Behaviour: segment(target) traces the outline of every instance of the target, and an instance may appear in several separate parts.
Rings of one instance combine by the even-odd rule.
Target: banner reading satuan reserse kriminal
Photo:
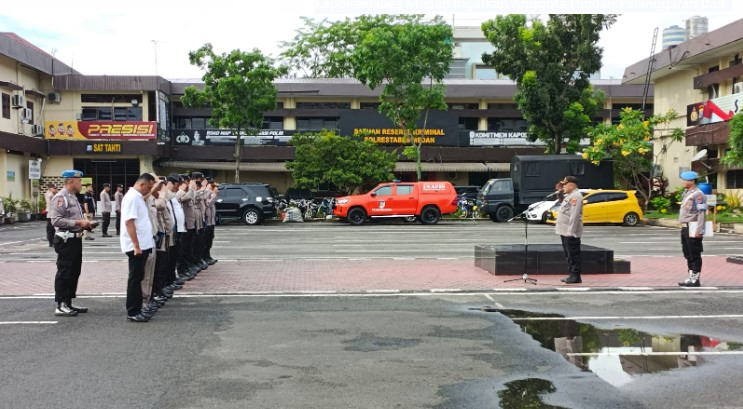
[[[157,129],[156,122],[152,121],[148,122],[119,122],[97,121],[45,121],[45,139],[58,140],[83,140],[106,139],[137,139],[141,140],[156,139]]]

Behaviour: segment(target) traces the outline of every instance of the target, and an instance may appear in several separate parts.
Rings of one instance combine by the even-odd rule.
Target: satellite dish
[[[695,161],[700,160],[706,157],[708,152],[707,149],[703,149],[693,156],[692,161]]]

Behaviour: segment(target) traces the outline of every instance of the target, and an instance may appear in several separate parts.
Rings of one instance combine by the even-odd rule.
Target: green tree
[[[241,135],[243,131],[249,135],[258,131],[262,127],[264,111],[275,109],[277,91],[273,83],[274,79],[286,72],[286,68],[274,66],[273,61],[256,49],[251,52],[244,52],[238,49],[219,55],[215,53],[211,44],[207,43],[197,50],[189,52],[189,62],[205,71],[203,77],[204,87],[200,90],[193,86],[187,87],[181,100],[185,107],[211,107],[211,116],[209,123],[214,127],[231,129],[236,136],[235,147],[235,183],[239,183],[239,178],[241,155]]]
[[[417,161],[417,179],[421,180],[421,146],[424,139],[415,136],[417,125],[423,115],[423,130],[430,109],[446,110],[445,88],[442,82],[448,72],[452,54],[452,29],[439,15],[431,20],[424,20],[422,15],[365,15],[352,19],[333,22],[305,19],[305,27],[299,30],[293,41],[283,43],[283,56],[292,67],[312,77],[353,77],[372,90],[382,86],[379,111],[401,129],[408,146],[403,150],[406,156]]]
[[[743,113],[739,112],[729,122],[729,137],[728,144],[730,149],[721,159],[720,163],[728,167],[735,166],[743,166]]]
[[[379,183],[392,180],[394,176],[393,172],[397,158],[397,154],[378,149],[374,143],[367,141],[362,141],[339,136],[330,131],[323,131],[319,133],[306,133],[294,135],[289,143],[295,147],[295,159],[287,163],[287,168],[292,171],[292,176],[297,187],[304,188],[314,188],[322,184],[328,184],[349,194],[357,190],[368,189]]]
[[[560,153],[563,142],[567,139],[567,152],[576,152],[579,148],[578,142],[584,137],[586,128],[591,125],[591,120],[603,104],[603,92],[593,92],[588,76],[601,68],[602,48],[597,46],[600,31],[611,26],[616,20],[616,15],[549,15],[547,22],[536,19],[529,20],[523,15],[513,15],[499,16],[482,24],[482,29],[486,37],[495,47],[495,52],[483,54],[483,61],[493,67],[496,72],[506,75],[517,83],[517,91],[514,95],[514,100],[529,126],[529,141],[541,140],[547,144],[547,152]]]
[[[651,195],[655,180],[663,180],[662,174],[652,175],[653,166],[667,151],[670,144],[681,141],[685,133],[679,128],[671,128],[670,124],[678,115],[673,109],[662,115],[655,115],[649,118],[645,119],[642,111],[625,108],[620,112],[620,123],[616,125],[600,124],[590,131],[591,145],[584,150],[582,154],[584,158],[597,165],[603,160],[612,160],[614,164],[615,176],[621,188],[636,190],[640,193],[644,200],[646,211]],[[654,143],[657,147],[653,153]]]

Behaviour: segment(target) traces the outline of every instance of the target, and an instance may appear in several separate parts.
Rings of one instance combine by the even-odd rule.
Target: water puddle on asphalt
[[[508,310],[486,307],[471,309],[489,312],[498,312],[508,317],[545,348],[558,353],[581,370],[591,371],[610,384],[619,387],[639,378],[646,374],[702,365],[706,356],[733,354],[743,354],[743,349],[740,344],[720,340],[700,335],[683,334],[679,335],[666,335],[650,334],[629,328],[609,329],[600,329],[592,325],[578,322],[556,314],[545,314],[516,310]]]
[[[557,390],[552,383],[544,379],[536,378],[529,378],[512,381],[505,384],[506,389],[498,391],[498,396],[500,399],[500,407],[503,409],[521,409],[528,408],[551,409],[567,409],[561,406],[556,406],[545,404],[542,400],[542,395],[552,393]]]

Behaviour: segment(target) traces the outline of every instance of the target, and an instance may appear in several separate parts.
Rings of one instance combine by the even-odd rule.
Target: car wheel
[[[545,211],[542,215],[541,219],[541,223],[546,224],[549,217],[549,212],[547,211]]]
[[[261,218],[259,213],[256,209],[252,208],[248,208],[250,209],[246,209],[243,213],[242,218],[245,224],[250,225],[256,225],[260,223],[261,222]]]
[[[430,225],[431,224],[435,224],[439,221],[440,217],[440,213],[438,209],[434,207],[425,207],[421,213],[420,219],[422,224]]]
[[[638,224],[639,220],[639,216],[638,214],[634,212],[630,212],[625,215],[623,219],[623,224],[627,226],[635,226]]]
[[[505,222],[509,220],[509,219],[513,217],[513,209],[509,206],[504,205],[497,208],[495,213],[496,217],[496,221],[501,222]]]
[[[348,220],[351,225],[358,226],[364,223],[366,218],[366,214],[364,210],[360,208],[354,208],[349,211],[348,216]]]

